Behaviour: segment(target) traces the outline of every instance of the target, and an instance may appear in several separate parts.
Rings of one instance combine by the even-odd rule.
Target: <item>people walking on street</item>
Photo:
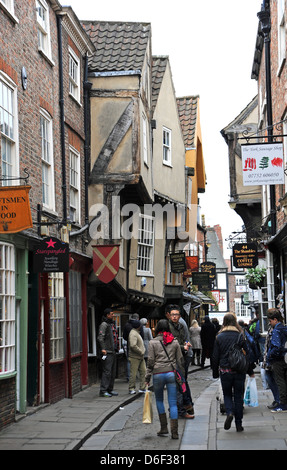
[[[98,340],[102,356],[102,374],[100,388],[100,396],[107,397],[111,397],[119,394],[113,390],[116,373],[116,354],[119,349],[119,343],[117,329],[114,320],[114,313],[112,309],[108,308],[105,309],[103,318],[99,328]]]
[[[145,355],[144,353],[145,362],[147,362],[148,352],[149,341],[153,338],[152,333],[150,328],[146,326],[148,322],[149,321],[145,318],[141,318],[140,321],[143,327],[143,337],[145,349]]]
[[[265,343],[265,347],[263,356],[263,360],[261,364],[261,376],[263,376],[267,386],[271,391],[273,395],[273,403],[267,406],[271,410],[278,407],[280,402],[279,391],[277,384],[275,380],[274,373],[272,369],[272,366],[267,363],[267,355],[270,347],[270,343],[272,335],[273,329],[270,324],[267,333]]]
[[[155,331],[155,337],[149,343],[146,377],[146,384],[149,385],[152,374],[153,378],[153,384],[159,418],[161,428],[157,435],[161,436],[168,434],[167,419],[164,403],[164,388],[166,385],[169,406],[171,433],[172,439],[178,439],[178,418],[177,395],[177,388],[174,371],[177,366],[181,366],[183,371],[183,358],[180,346],[178,342],[170,332],[170,327],[167,319],[163,319],[158,322]]]
[[[279,398],[280,402],[279,405],[272,409],[271,412],[287,412],[287,365],[284,359],[287,350],[285,346],[287,339],[287,327],[283,323],[283,319],[279,310],[275,308],[272,308],[267,311],[267,316],[269,320],[270,324],[273,329],[266,360],[267,364],[271,365],[274,373],[274,377],[279,390]]]
[[[188,354],[189,349],[191,349],[191,344],[189,341],[189,334],[187,325],[185,329],[183,322],[180,321],[181,316],[180,313],[180,308],[178,305],[170,304],[167,305],[165,310],[167,318],[169,322],[170,331],[175,338],[177,339],[180,346],[183,357],[184,363],[184,375],[186,382],[186,390],[183,394],[178,391],[177,395],[179,416],[183,418],[190,419],[194,419],[194,407],[190,390],[187,378],[188,374],[188,367],[190,362],[190,358]]]
[[[200,358],[202,346],[201,341],[201,335],[200,337],[201,328],[198,323],[197,320],[193,319],[191,323],[191,327],[189,328],[190,336],[190,340],[192,347],[193,352],[192,363],[194,366],[195,362],[195,358],[197,363],[196,365],[200,365]]]
[[[123,334],[123,346],[124,350],[127,360],[127,364],[126,371],[127,381],[129,381],[130,373],[129,351],[129,342],[128,340],[130,331],[134,326],[134,321],[138,321],[139,317],[138,313],[133,313],[130,318],[127,322],[124,327]],[[141,325],[140,333],[143,339],[143,328]]]
[[[140,334],[140,330],[142,326],[139,320],[133,320],[133,327],[130,332],[128,338],[128,346],[130,367],[129,388],[129,394],[136,394],[136,379],[138,371],[140,383],[139,390],[140,394],[145,392],[145,382],[146,366],[144,358],[145,349],[143,339]]]
[[[222,388],[225,408],[227,416],[225,421],[224,428],[226,430],[230,429],[233,417],[235,417],[236,430],[239,432],[245,430],[242,426],[243,412],[243,403],[245,379],[245,373],[239,373],[232,370],[230,364],[228,356],[230,348],[236,343],[247,352],[247,346],[241,329],[237,322],[236,316],[232,313],[228,313],[224,316],[222,328],[216,337],[214,345],[212,365],[213,374],[213,378],[217,378],[220,377]],[[252,368],[248,372],[249,376],[254,376]]]
[[[214,343],[216,335],[216,331],[215,327],[212,323],[208,315],[207,314],[204,318],[204,322],[201,326],[201,332],[200,332],[202,347],[201,366],[203,369],[205,362],[206,358],[209,358],[211,363],[211,368],[212,366],[212,360]]]

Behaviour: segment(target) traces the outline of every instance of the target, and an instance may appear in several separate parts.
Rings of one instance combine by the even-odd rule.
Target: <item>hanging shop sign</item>
[[[69,245],[56,238],[52,237],[48,237],[39,242],[34,250],[33,262],[33,266],[34,272],[42,273],[57,272],[69,272],[70,263],[69,254]]]
[[[243,243],[239,244],[235,244],[233,247],[233,264],[235,268],[255,268],[258,264],[258,260],[257,245],[253,243]]]
[[[201,272],[205,272],[209,273],[209,279],[212,281],[214,281],[216,276],[216,264],[213,262],[204,262],[200,264]]]
[[[29,228],[33,227],[29,198],[29,192],[32,186],[26,185],[21,186],[8,186],[0,187],[0,233],[16,233]]]
[[[198,256],[186,256],[186,269],[183,274],[184,277],[190,277],[192,276],[192,272],[197,272],[199,269],[199,261]]]
[[[171,272],[176,273],[183,273],[186,269],[185,252],[179,252],[175,253],[170,253]]]
[[[119,267],[119,245],[93,245],[93,267],[95,274],[98,278],[98,279],[104,283],[108,283],[112,281],[118,273]]]
[[[283,147],[283,143],[263,143],[259,144],[245,144],[241,146],[242,156],[243,184],[244,186],[263,185],[267,185],[284,184],[284,168]]]
[[[204,288],[202,287],[208,288],[210,287],[210,283],[209,274],[208,272],[192,272],[192,284],[197,286],[200,288]]]

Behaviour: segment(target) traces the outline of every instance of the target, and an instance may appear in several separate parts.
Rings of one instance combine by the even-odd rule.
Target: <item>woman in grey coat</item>
[[[198,324],[198,323],[194,318],[191,323],[191,327],[189,328],[190,336],[190,341],[192,346],[193,354],[192,361],[192,365],[196,364],[195,363],[195,357],[196,355],[197,365],[200,365],[200,357],[202,346],[201,341],[201,337],[200,335],[201,329]]]

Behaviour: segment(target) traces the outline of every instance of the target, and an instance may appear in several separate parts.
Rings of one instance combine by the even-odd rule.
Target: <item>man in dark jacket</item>
[[[118,334],[114,320],[114,313],[112,309],[108,308],[105,309],[103,318],[99,328],[98,340],[100,347],[102,355],[102,373],[100,389],[100,396],[107,397],[111,397],[114,395],[118,395],[118,393],[113,390],[115,377],[116,373],[116,354],[119,348]]]
[[[206,358],[210,358],[211,366],[212,368],[212,360],[214,343],[216,335],[216,330],[214,326],[209,317],[210,316],[205,316],[204,318],[204,322],[201,326],[201,332],[200,332],[202,347],[201,366],[203,369],[205,361]]]
[[[274,373],[274,377],[279,390],[280,405],[271,410],[271,412],[287,412],[287,365],[285,361],[285,355],[287,351],[285,345],[287,341],[287,327],[283,325],[283,320],[279,310],[275,308],[272,308],[267,311],[267,315],[271,326],[273,329],[269,348],[266,359],[267,363],[271,365]]]

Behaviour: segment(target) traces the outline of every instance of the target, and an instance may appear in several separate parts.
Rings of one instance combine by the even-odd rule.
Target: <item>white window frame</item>
[[[0,6],[7,14],[10,17],[14,23],[19,23],[19,21],[17,17],[15,16],[14,11],[14,0],[0,0]]]
[[[241,298],[234,298],[234,302],[235,312],[237,318],[242,317],[246,318],[250,317],[250,309],[246,306],[242,304]]]
[[[147,123],[147,119],[144,113],[142,116],[142,131],[143,149],[143,160],[146,165],[148,165],[148,142]]]
[[[1,307],[0,314],[0,377],[14,372],[16,365],[16,303],[15,270],[15,247],[12,245],[4,243],[0,243],[0,303]]]
[[[155,231],[154,222],[154,217],[147,215],[143,214],[139,214],[138,240],[137,275],[153,275],[154,259],[154,229]]]
[[[80,197],[81,192],[80,177],[81,172],[80,171],[80,154],[75,148],[70,146],[69,152],[70,154],[70,221],[73,223],[80,223],[81,218],[80,203],[81,198]]]
[[[49,273],[49,290],[50,310],[49,314],[50,322],[50,362],[62,361],[65,357],[65,346],[66,314],[65,316],[66,308],[66,300],[64,296],[64,277],[63,273]]]
[[[286,30],[285,7],[285,0],[278,0],[277,4],[278,6],[278,11],[277,9],[278,15],[278,69],[277,73],[279,77],[282,70],[286,57]]]
[[[163,141],[163,164],[170,166],[172,165],[172,154],[171,149],[172,151],[171,144],[172,134],[171,130],[166,127],[163,127],[163,135],[162,133]]]
[[[47,58],[52,62],[51,46],[50,29],[49,13],[49,9],[48,5],[45,0],[36,0],[36,17],[37,21],[38,39],[38,50]]]
[[[17,89],[15,84],[10,80],[8,76],[0,71],[0,125],[1,147],[1,177],[5,176],[8,178],[19,176],[19,156],[18,133],[18,120],[17,97]],[[21,181],[4,180],[2,182],[2,186],[6,186],[14,184],[18,185]],[[5,168],[4,172],[4,152],[6,150]],[[7,150],[9,154],[7,158]]]
[[[80,102],[80,59],[70,47],[69,48],[69,93],[79,104]]]
[[[53,123],[51,117],[45,110],[41,109],[40,114],[40,122],[41,144],[42,173],[42,187],[43,207],[49,209],[53,211],[55,210],[55,203],[54,180],[54,170],[53,147]]]

